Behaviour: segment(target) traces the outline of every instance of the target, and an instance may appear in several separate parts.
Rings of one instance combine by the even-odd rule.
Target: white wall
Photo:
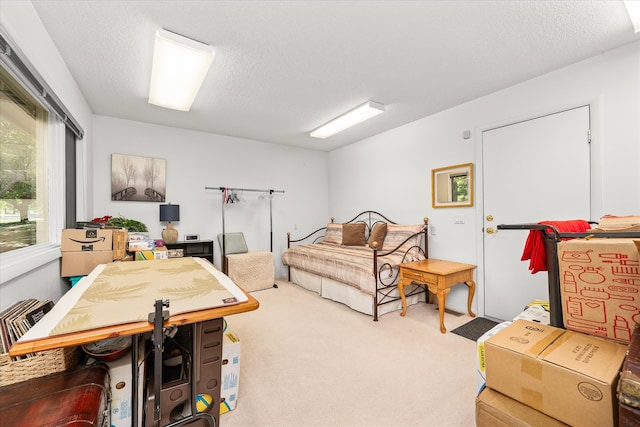
[[[477,275],[478,295],[482,298],[482,195],[481,188],[482,164],[480,154],[482,131],[495,126],[588,103],[592,103],[592,219],[596,220],[603,214],[627,215],[640,213],[640,42],[635,42],[543,76],[408,124],[329,153],[329,213],[340,221],[364,209],[375,209],[388,214],[392,220],[404,223],[419,223],[424,216],[429,217],[434,233],[429,239],[430,257],[454,260],[478,265]],[[473,161],[475,166],[475,206],[470,208],[432,209],[430,169]],[[447,300],[447,306],[463,312],[466,306],[466,287],[455,287]],[[533,155],[539,156],[533,146],[530,152],[523,152],[523,161],[533,161]],[[466,224],[453,224],[455,214],[465,214]],[[472,138],[466,141],[462,138],[464,130],[471,130]],[[474,305],[478,308],[480,298],[475,298]]]
[[[0,10],[0,23],[9,36],[18,46],[79,123],[86,133],[82,145],[90,150],[91,142],[91,111],[60,55],[41,22],[31,3],[26,1],[3,1]],[[0,310],[18,300],[31,297],[48,298],[56,301],[69,287],[68,281],[60,278],[59,259],[0,285]],[[86,200],[80,200],[82,210],[86,205]],[[86,181],[91,182],[92,177],[88,176]]]
[[[179,240],[184,239],[184,234],[199,234],[201,239],[214,240],[222,230],[222,196],[220,190],[205,190],[205,187],[224,187],[283,190],[285,194],[275,193],[273,200],[273,249],[276,260],[276,273],[278,277],[287,275],[279,257],[286,247],[286,232],[291,231],[294,236],[324,225],[328,220],[328,178],[327,153],[250,140],[94,115],[93,200],[92,216],[122,216],[142,221],[149,229],[150,237],[159,239],[165,224],[159,222],[159,202],[145,202],[111,201],[110,182],[112,153],[167,159],[167,202],[180,205],[181,220],[173,225],[179,230]],[[260,193],[240,192],[241,204],[225,204],[225,232],[243,231],[250,250],[270,250],[270,233],[269,200],[259,200]],[[220,251],[216,241],[214,248],[216,265],[220,266],[219,261]]]

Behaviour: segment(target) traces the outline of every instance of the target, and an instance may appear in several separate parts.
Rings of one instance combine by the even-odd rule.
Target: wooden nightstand
[[[442,333],[447,332],[444,323],[444,314],[446,299],[446,295],[450,292],[450,288],[459,283],[465,283],[468,287],[468,314],[472,317],[476,317],[471,309],[475,288],[475,282],[473,279],[473,272],[476,267],[475,265],[466,264],[435,259],[424,260],[401,264],[399,265],[400,271],[400,276],[398,285],[399,292],[402,300],[402,309],[401,316],[405,316],[407,307],[404,291],[404,286],[414,283],[427,286],[430,293],[435,294],[438,300],[439,315],[440,321],[440,329]]]

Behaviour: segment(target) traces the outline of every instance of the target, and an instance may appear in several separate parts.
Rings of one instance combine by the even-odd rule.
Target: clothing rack
[[[595,232],[591,231],[583,232],[560,232],[554,227],[549,225],[534,223],[527,223],[523,224],[502,224],[497,226],[497,230],[539,230],[544,237],[547,263],[548,280],[550,315],[550,325],[555,327],[564,328],[560,284],[557,244],[564,239],[584,238],[588,236],[591,238],[640,238],[640,232],[626,232],[622,231],[616,232]],[[594,222],[588,221],[592,224],[598,224]]]
[[[222,241],[222,260],[226,258],[225,241],[224,235],[225,233],[225,204],[238,202],[238,200],[231,200],[227,197],[229,192],[233,193],[238,191],[245,192],[255,192],[268,194],[270,219],[270,251],[273,252],[273,214],[272,216],[273,209],[272,202],[274,193],[280,193],[284,194],[285,190],[260,189],[234,188],[230,187],[205,187],[206,190],[219,190],[223,196],[221,205],[222,209],[222,232],[223,236]]]

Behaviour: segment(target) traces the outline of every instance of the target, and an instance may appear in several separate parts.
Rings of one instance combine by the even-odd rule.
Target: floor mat
[[[478,317],[455,329],[451,331],[453,333],[469,339],[475,341],[488,331],[498,324],[497,322],[484,318]]]

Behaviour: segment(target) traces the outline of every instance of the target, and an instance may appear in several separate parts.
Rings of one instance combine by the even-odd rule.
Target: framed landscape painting
[[[112,154],[111,163],[111,200],[116,201],[135,201],[158,202],[165,202],[166,198],[166,160],[154,158],[119,154]]]

